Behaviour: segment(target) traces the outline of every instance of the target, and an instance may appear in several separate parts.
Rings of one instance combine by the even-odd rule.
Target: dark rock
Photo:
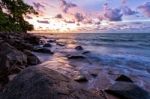
[[[39,45],[40,41],[40,38],[38,36],[30,35],[32,34],[27,34],[24,36],[24,40],[25,40],[30,43],[35,45]]]
[[[27,49],[28,50],[33,50],[33,45],[29,43],[25,43],[21,41],[13,41],[15,42],[11,41],[8,43],[10,44],[19,50],[23,51],[23,50]]]
[[[133,82],[130,78],[124,75],[120,75],[116,80],[116,81],[120,81],[129,82]]]
[[[87,77],[85,77],[81,75],[76,78],[74,80],[80,83],[84,83],[89,81],[85,78]]]
[[[34,55],[31,51],[27,50],[24,51],[24,52],[27,56],[27,64],[30,65],[35,65],[40,64],[40,61],[38,57]]]
[[[85,90],[80,88],[78,84],[70,79],[55,71],[49,69],[45,67],[41,67],[37,66],[38,67],[30,67],[26,69],[21,73],[13,79],[14,80],[10,82],[5,89],[2,94],[1,99],[105,99],[99,95],[94,94],[91,92],[85,91]]]
[[[81,55],[72,55],[67,57],[69,58],[67,59],[85,59],[85,56]]]
[[[41,53],[49,54],[53,54],[53,53],[50,49],[42,48],[35,48],[33,51]]]
[[[52,45],[48,43],[46,44],[44,44],[43,47],[52,47]]]
[[[82,54],[87,54],[91,52],[89,51],[86,51],[82,52]]]
[[[51,43],[56,42],[56,40],[55,40],[51,39],[46,42]]]
[[[77,50],[83,50],[83,47],[82,46],[78,46],[74,48]]]
[[[27,58],[25,54],[19,51],[7,43],[3,43],[1,44],[0,45],[0,81],[4,81],[5,78],[9,75],[13,73],[19,72],[23,69],[24,69],[27,63]]]
[[[99,75],[93,73],[92,75],[91,73],[91,76],[96,77]]]
[[[126,82],[118,82],[116,83],[106,90],[107,93],[114,95],[120,98],[121,99],[150,99],[150,94],[146,91],[143,89],[132,83]]]

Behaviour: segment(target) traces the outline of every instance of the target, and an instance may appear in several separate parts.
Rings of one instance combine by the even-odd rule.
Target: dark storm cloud
[[[107,19],[111,21],[121,21],[122,20],[122,16],[121,11],[120,9],[114,9],[108,8],[110,9],[105,9],[104,14],[104,19]]]
[[[66,2],[65,0],[61,0],[62,4],[63,12],[66,13],[67,13],[70,8],[78,7],[77,6],[77,5],[70,2]]]
[[[46,20],[37,20],[38,23],[48,24],[50,23]]]
[[[146,2],[146,3],[138,7],[138,9],[142,10],[145,15],[149,17],[150,17],[150,2]]]

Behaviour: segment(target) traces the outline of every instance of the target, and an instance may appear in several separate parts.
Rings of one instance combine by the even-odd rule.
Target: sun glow
[[[49,18],[47,22],[49,23],[46,23],[42,22],[44,23],[40,22],[42,23],[37,22],[37,20],[41,20],[41,17],[40,19],[35,17],[34,19],[30,20],[28,20],[30,23],[34,25],[34,31],[45,31],[54,32],[52,33],[57,32],[57,33],[60,32],[73,32],[78,30],[78,27],[76,23],[65,23],[64,21],[53,18]],[[43,17],[42,19],[44,19]]]

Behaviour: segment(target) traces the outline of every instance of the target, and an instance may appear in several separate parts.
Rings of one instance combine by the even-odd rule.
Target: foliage
[[[0,3],[0,31],[3,32],[27,32],[28,30],[32,30],[33,28],[33,26],[26,21],[25,21],[23,16],[29,13],[33,13],[36,14],[36,12],[33,8],[33,7],[28,5],[21,0],[1,0]]]

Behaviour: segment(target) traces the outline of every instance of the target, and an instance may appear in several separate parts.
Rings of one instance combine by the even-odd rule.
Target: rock
[[[132,83],[126,82],[118,82],[116,83],[107,89],[106,92],[110,94],[114,95],[120,98],[121,99],[150,99],[150,94],[146,91],[143,89]]]
[[[47,43],[42,46],[44,47],[52,47],[52,45],[48,43]]]
[[[86,79],[87,78],[81,75],[79,76],[77,76],[74,80],[80,83],[84,83],[89,81]]]
[[[128,77],[124,75],[120,75],[116,80],[117,81],[121,81],[128,82],[132,82],[133,84],[133,81]]]
[[[93,73],[90,75],[94,77],[94,78],[98,76],[97,74]]]
[[[56,42],[57,45],[61,46],[65,46],[65,44],[61,42]]]
[[[24,52],[27,56],[27,64],[30,65],[36,65],[41,63],[38,57],[31,52],[32,51],[26,50]]]
[[[79,87],[78,83],[75,82],[63,75],[55,71],[49,69],[45,67],[35,66],[37,67],[30,67],[26,69],[21,73],[15,77],[13,81],[10,82],[2,93],[1,99],[104,99],[102,96],[94,94],[83,89],[80,88],[82,87]]]
[[[85,56],[81,55],[72,55],[67,57],[69,58],[67,59],[85,59]]]
[[[9,45],[10,44],[19,50],[23,51],[23,50],[27,49],[28,50],[33,50],[33,45],[29,43],[25,43],[22,41],[18,41],[20,40],[16,41],[12,40],[14,41],[9,41]]]
[[[36,36],[29,34],[25,34],[24,39],[25,40],[30,43],[34,45],[39,45],[40,41],[40,38]]]
[[[17,73],[21,71],[23,69],[24,69],[27,64],[27,58],[25,54],[19,51],[7,43],[4,43],[0,44],[0,81],[5,82],[6,82],[8,81],[4,79],[7,79],[8,75],[12,74],[13,73]]]
[[[78,46],[74,48],[77,50],[83,50],[83,47],[82,46]]]
[[[89,51],[86,51],[82,52],[82,54],[87,54],[91,52]]]
[[[52,39],[51,39],[46,42],[51,43],[56,42],[56,40]]]
[[[46,48],[40,48],[42,47],[38,48],[35,48],[33,51],[41,53],[49,54],[53,54],[53,52],[51,50]]]

